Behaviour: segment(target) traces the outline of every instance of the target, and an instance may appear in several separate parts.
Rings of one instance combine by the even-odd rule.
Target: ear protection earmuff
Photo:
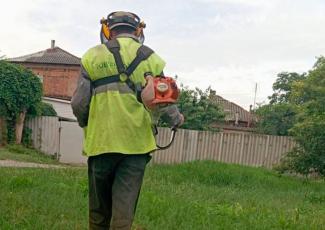
[[[136,30],[136,34],[134,34],[138,37],[142,36],[140,35],[143,34],[143,29],[146,28],[146,25],[143,21],[139,23],[139,25]]]
[[[139,38],[140,43],[142,43],[143,45],[145,38],[143,30],[146,28],[146,24],[142,21],[141,23],[140,21],[138,28],[137,27],[135,35]]]
[[[100,20],[101,26],[101,42],[104,43],[103,40],[110,40],[110,30],[107,23],[107,19],[103,18]]]

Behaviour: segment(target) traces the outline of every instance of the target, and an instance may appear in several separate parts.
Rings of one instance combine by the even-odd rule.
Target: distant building
[[[210,99],[214,101],[218,104],[225,114],[225,116],[224,121],[219,123],[215,124],[215,127],[222,129],[224,131],[243,131],[252,132],[256,122],[256,118],[255,115],[246,110],[240,106],[221,97],[222,96],[216,95],[215,91],[211,90],[210,95]]]
[[[41,80],[43,84],[43,101],[52,104],[58,115],[63,120],[76,120],[72,112],[70,101],[77,84],[80,72],[80,58],[56,46],[54,40],[52,40],[50,48],[39,52],[18,57],[6,59],[8,62],[19,64],[33,71]]]
[[[80,58],[64,50],[59,47],[55,46],[55,41],[52,39],[50,48],[39,52],[18,57],[6,59],[13,63],[20,64],[33,71],[37,75],[38,75],[43,83],[43,94],[45,97],[49,97],[61,99],[70,100],[76,87],[80,71]]]
[[[52,105],[57,114],[57,115],[61,120],[70,121],[75,121],[77,120],[73,113],[71,106],[71,102],[68,100],[57,99],[55,98],[43,97],[43,102],[45,102]]]

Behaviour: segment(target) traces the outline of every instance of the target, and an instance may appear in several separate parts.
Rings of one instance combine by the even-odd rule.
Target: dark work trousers
[[[94,230],[110,229],[113,230],[127,230],[131,229],[139,194],[143,179],[146,164],[150,161],[151,157],[149,154],[145,154],[129,155],[117,153],[107,153],[88,158],[89,201],[89,229]]]

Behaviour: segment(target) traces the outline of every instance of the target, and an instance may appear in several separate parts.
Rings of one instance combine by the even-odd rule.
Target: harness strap
[[[92,82],[93,88],[96,88],[102,85],[111,84],[109,83],[119,82],[120,80],[120,78],[119,74],[99,79],[96,80]]]
[[[116,63],[119,74],[125,72],[125,69],[122,58],[120,54],[120,45],[117,39],[113,39],[108,42],[104,43],[105,45],[113,55]]]
[[[137,98],[139,98],[139,93],[141,90],[141,85],[138,84],[134,84],[130,79],[131,75],[141,62],[145,60],[150,57],[150,55],[154,53],[154,51],[148,47],[143,45],[138,48],[136,57],[126,69],[125,68],[120,52],[120,45],[117,39],[113,39],[106,43],[105,44],[105,45],[113,55],[119,74],[105,77],[94,81],[92,83],[94,88],[96,88],[102,85],[104,85],[116,82],[123,82],[120,78],[121,73],[122,74],[126,74],[127,78],[124,82],[137,94]]]
[[[141,45],[137,51],[137,54],[135,58],[127,68],[125,72],[127,76],[130,76],[141,62],[147,59],[150,55],[154,53],[154,51],[148,47],[144,45]]]

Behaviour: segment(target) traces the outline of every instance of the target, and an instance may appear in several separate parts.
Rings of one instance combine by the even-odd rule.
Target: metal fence
[[[169,149],[153,153],[152,164],[170,164],[186,162],[197,160],[213,160],[223,162],[254,166],[262,166],[270,168],[275,164],[279,163],[282,156],[293,148],[295,144],[292,138],[288,137],[264,135],[248,133],[218,133],[212,132],[179,129],[176,135],[174,143]],[[33,128],[33,142],[35,147],[49,154],[59,153],[61,161],[67,163],[85,163],[87,158],[81,157],[82,141],[82,129],[78,126],[76,122],[59,122],[57,118],[43,117],[28,121],[27,126]],[[157,137],[157,142],[161,145],[168,143],[170,136],[170,131],[166,128],[159,128],[159,133]]]
[[[31,119],[30,119],[25,122],[25,126],[31,129],[32,131],[32,139],[34,148],[35,148],[47,154],[53,155],[57,155],[59,153],[60,130],[60,124],[58,118],[59,117],[55,117],[41,116],[43,117],[39,117]]]
[[[186,162],[196,160],[212,160],[229,163],[234,163],[243,165],[258,166],[262,166],[270,168],[275,164],[279,163],[282,156],[292,149],[295,145],[295,143],[291,137],[265,135],[248,133],[218,133],[205,131],[183,130],[179,130],[175,139],[175,143],[168,150],[160,151],[153,155],[153,163],[163,163],[168,164]],[[169,139],[169,130],[161,128],[157,140],[160,143],[167,143]]]

